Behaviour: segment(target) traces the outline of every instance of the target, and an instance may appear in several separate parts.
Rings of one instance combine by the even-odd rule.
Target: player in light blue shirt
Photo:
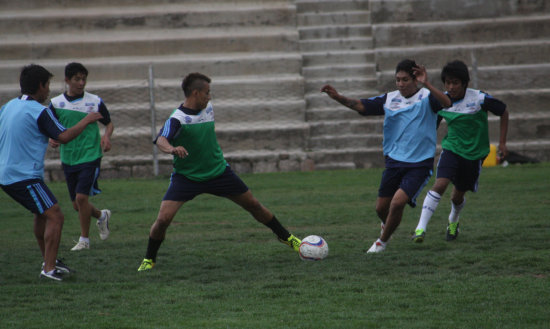
[[[56,139],[61,143],[66,143],[78,136],[88,124],[95,122],[102,117],[99,113],[91,113],[74,126],[68,129],[61,125],[50,110],[41,104],[48,99],[50,80],[53,75],[42,66],[31,64],[22,69],[20,77],[21,96],[10,101],[0,108],[0,186],[7,194],[34,214],[34,232],[42,254],[44,262],[40,277],[61,281],[63,273],[71,272],[69,268],[57,259],[57,255],[64,218],[56,199],[44,182],[44,157],[48,144],[48,138]]]
[[[364,116],[379,115],[384,115],[383,138],[383,151],[385,158],[385,170],[383,174],[376,203],[376,212],[381,221],[382,230],[381,235],[366,253],[380,252],[385,250],[387,242],[400,223],[405,205],[409,204],[414,208],[417,196],[431,177],[436,146],[437,111],[451,106],[451,99],[429,83],[425,67],[417,65],[414,61],[406,59],[400,62],[396,68],[395,80],[398,90],[367,99],[350,99],[338,93],[334,87],[327,85],[322,87],[321,92],[325,92],[333,99]],[[418,87],[419,82],[424,88]]]

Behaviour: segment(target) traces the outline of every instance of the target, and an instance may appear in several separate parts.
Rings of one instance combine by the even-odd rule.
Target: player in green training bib
[[[210,85],[211,79],[200,73],[191,73],[184,78],[182,84],[185,100],[178,108],[174,110],[160,131],[155,142],[158,147],[162,152],[173,155],[173,165],[174,169],[170,180],[170,184],[161,203],[160,208],[156,221],[151,225],[146,255],[137,271],[144,271],[151,270],[155,264],[158,251],[166,235],[166,231],[180,207],[200,194],[207,193],[226,198],[234,202],[246,210],[259,222],[270,228],[277,236],[280,241],[291,247],[294,251],[298,251],[301,241],[285,229],[273,214],[257,200],[245,184],[232,170],[225,160],[217,139],[215,132],[213,107],[210,101]]]
[[[81,230],[79,241],[71,250],[78,251],[90,248],[89,231],[92,216],[97,218],[97,225],[100,237],[103,241],[109,237],[109,220],[112,213],[107,209],[99,210],[89,202],[89,197],[100,193],[97,181],[99,176],[102,153],[111,150],[111,143],[110,139],[114,129],[109,112],[101,98],[84,90],[89,72],[81,63],[69,63],[65,68],[65,82],[67,86],[66,92],[51,99],[50,108],[62,124],[67,127],[73,126],[89,113],[98,112],[104,117],[100,121],[105,127],[105,132],[101,137],[99,126],[95,123],[87,126],[83,133],[69,143],[61,145],[60,151],[61,159],[70,197],[73,204],[73,208],[78,211]],[[60,145],[51,139],[50,144],[53,148]]]
[[[452,208],[450,213],[446,236],[447,241],[455,240],[459,232],[459,214],[465,204],[465,194],[468,190],[476,192],[478,187],[478,181],[483,161],[490,151],[488,124],[488,111],[500,117],[500,137],[498,149],[502,157],[506,157],[508,153],[506,143],[509,114],[504,103],[479,90],[472,89],[467,87],[470,80],[467,65],[461,61],[456,60],[447,64],[442,70],[441,77],[447,92],[453,103],[452,107],[440,111],[439,115],[445,119],[448,127],[448,132],[442,142],[442,151],[437,167],[436,182],[426,196],[424,201],[420,219],[412,239],[416,242],[420,243],[424,241],[427,225],[448,185],[452,182],[454,186],[451,194]]]

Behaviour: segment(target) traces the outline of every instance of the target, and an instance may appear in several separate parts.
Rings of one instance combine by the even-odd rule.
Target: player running
[[[66,92],[52,99],[50,104],[50,108],[62,124],[67,127],[71,127],[89,112],[99,112],[103,117],[99,122],[106,126],[102,137],[97,123],[88,126],[81,135],[70,142],[61,146],[60,150],[61,160],[70,197],[74,208],[78,213],[81,231],[79,240],[70,251],[78,251],[90,248],[89,234],[91,221],[91,217],[97,218],[97,225],[100,237],[103,241],[109,237],[109,223],[111,211],[107,209],[99,210],[89,202],[89,197],[101,193],[98,187],[98,179],[100,172],[100,166],[103,153],[111,150],[111,143],[110,139],[114,131],[114,127],[108,110],[101,98],[84,90],[87,83],[88,71],[81,63],[68,63],[65,68],[65,82],[68,88]],[[49,141],[52,147],[56,147],[60,144],[53,139]]]
[[[20,75],[21,96],[10,101],[0,109],[0,186],[7,194],[34,214],[34,233],[44,260],[40,277],[58,281],[63,281],[63,274],[72,271],[57,258],[58,251],[64,220],[64,216],[56,199],[44,181],[44,158],[48,144],[48,138],[56,139],[61,143],[67,143],[74,139],[89,125],[101,119],[101,114],[97,112],[90,113],[83,117],[75,125],[68,129],[61,125],[50,109],[40,104],[48,99],[50,80],[53,75],[41,66],[32,64],[23,68]]]
[[[504,103],[479,90],[467,88],[470,79],[466,64],[458,60],[449,63],[442,69],[441,78],[453,103],[452,107],[440,111],[439,115],[445,119],[448,127],[448,131],[442,142],[442,151],[437,167],[437,174],[435,183],[424,199],[423,207],[419,221],[412,239],[415,242],[420,243],[424,240],[428,223],[439,203],[442,196],[450,182],[454,184],[451,196],[451,211],[449,215],[446,236],[447,241],[455,240],[459,232],[459,215],[465,204],[465,193],[469,190],[476,193],[478,186],[478,181],[483,161],[490,151],[488,127],[488,111],[500,117],[500,137],[498,146],[500,157],[505,158],[508,153],[506,143],[509,114]]]
[[[288,245],[295,251],[299,250],[300,240],[285,229],[273,214],[256,199],[246,185],[232,170],[225,160],[221,149],[218,143],[214,127],[214,112],[210,99],[210,78],[200,73],[192,73],[183,78],[182,87],[185,97],[185,102],[175,109],[160,131],[155,142],[159,149],[163,152],[174,156],[173,161],[174,170],[171,176],[170,184],[161,204],[157,218],[151,227],[146,255],[137,271],[143,271],[150,270],[155,266],[157,253],[165,237],[167,228],[182,205],[202,193],[207,193],[227,198],[245,209],[259,222],[270,228],[277,236],[280,241]]]
[[[437,112],[444,107],[449,107],[452,103],[447,96],[429,83],[425,67],[417,65],[414,61],[406,59],[400,62],[396,67],[395,80],[398,90],[367,99],[350,99],[340,94],[330,85],[323,86],[321,90],[343,105],[365,116],[378,115],[384,115],[383,140],[383,151],[385,158],[385,169],[383,173],[376,202],[376,212],[382,223],[382,230],[381,235],[372,245],[366,253],[376,253],[384,251],[391,236],[401,222],[404,209],[407,203],[414,208],[416,204],[416,197],[420,192],[432,175],[434,156],[436,148],[436,136]],[[418,83],[423,84],[425,88],[418,88]]]

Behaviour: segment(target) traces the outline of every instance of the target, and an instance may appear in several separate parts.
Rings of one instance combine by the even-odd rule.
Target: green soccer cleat
[[[145,271],[153,269],[153,268],[155,264],[152,259],[143,259],[143,260],[139,268],[138,267],[138,271]]]
[[[300,239],[291,234],[289,238],[285,241],[286,240],[279,239],[279,241],[291,247],[294,251],[299,252],[301,241]]]
[[[411,238],[414,242],[418,243],[422,243],[424,240],[426,232],[422,229],[417,229],[414,234]]]
[[[453,223],[449,223],[447,227],[446,238],[447,241],[451,241],[456,239],[458,235],[459,231],[459,223],[457,222]]]

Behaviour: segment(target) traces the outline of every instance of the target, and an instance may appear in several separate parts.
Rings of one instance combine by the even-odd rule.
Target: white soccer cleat
[[[377,253],[381,252],[385,250],[386,246],[377,240],[373,244],[367,252],[368,253]]]
[[[81,241],[80,241],[70,250],[73,251],[78,251],[91,248],[90,247],[89,242]]]
[[[110,232],[109,227],[109,220],[111,215],[111,211],[107,209],[103,209],[102,211],[101,209],[102,217],[104,214],[104,219],[101,221],[98,219],[96,224],[98,228],[100,237],[102,240],[106,240],[109,236]]]

